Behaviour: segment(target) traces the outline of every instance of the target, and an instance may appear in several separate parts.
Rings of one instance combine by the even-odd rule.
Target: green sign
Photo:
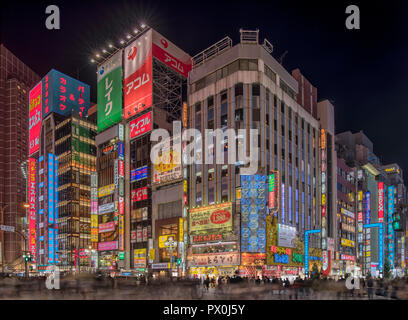
[[[119,258],[120,260],[124,260],[125,256],[124,257],[124,252],[119,252]]]
[[[98,132],[100,132],[120,121],[122,116],[122,51],[120,51],[98,68],[97,77],[98,84],[97,85],[97,118]]]

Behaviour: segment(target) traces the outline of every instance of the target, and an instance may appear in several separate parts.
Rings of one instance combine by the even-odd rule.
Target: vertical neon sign
[[[388,257],[392,270],[394,267],[394,231],[392,225],[392,216],[394,212],[394,186],[390,186],[389,188],[388,186],[388,242]]]
[[[53,154],[49,153],[48,156],[48,223],[53,225],[54,221],[54,171],[54,167]]]
[[[30,253],[33,258],[33,262],[36,262],[36,160],[32,158],[29,158],[29,249]]]
[[[383,182],[379,182],[378,185],[378,222],[382,223],[383,221],[384,223],[384,184]]]
[[[57,156],[54,156],[54,173],[55,171],[54,182],[55,186],[54,187],[54,202],[55,206],[54,211],[54,220],[55,226],[54,235],[55,251],[55,255],[54,259],[56,264],[58,261],[58,253],[57,255],[58,247],[58,163]]]

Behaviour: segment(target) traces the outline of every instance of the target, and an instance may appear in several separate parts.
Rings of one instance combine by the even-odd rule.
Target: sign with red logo
[[[124,97],[125,119],[127,119],[138,113],[151,107],[152,105],[152,30],[149,30],[146,34],[138,38],[134,41],[125,49],[124,56],[124,85]]]
[[[190,56],[171,42],[154,30],[152,35],[153,39],[153,56],[186,78],[188,77],[188,73],[192,68],[192,61]]]
[[[36,262],[36,160],[32,158],[29,158],[29,250],[34,259],[33,261]]]
[[[146,114],[133,120],[129,123],[130,131],[130,139],[132,139],[151,131],[152,127],[152,112],[150,112]]]
[[[119,214],[122,215],[124,214],[124,199],[123,197],[119,197]]]
[[[41,116],[42,110],[42,82],[39,82],[29,93],[29,154],[30,156],[39,150],[39,141],[40,137],[42,114]]]
[[[362,222],[363,220],[363,212],[358,212],[358,222]]]
[[[226,231],[232,229],[232,203],[228,202],[210,206],[202,207],[198,208],[190,209],[190,217],[189,221],[190,227],[190,231],[194,236],[194,233],[206,230],[221,229],[221,228]]]
[[[140,201],[145,200],[148,198],[147,189],[147,187],[142,187],[131,191],[131,196],[132,202],[136,202]]]
[[[113,221],[112,222],[102,223],[104,224],[99,224],[99,233],[103,233],[113,231],[115,230],[115,225]]]
[[[384,184],[383,182],[379,182],[378,185],[378,220],[380,223],[384,222]]]

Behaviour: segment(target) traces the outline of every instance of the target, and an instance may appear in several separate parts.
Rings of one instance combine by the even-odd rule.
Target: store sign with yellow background
[[[181,155],[179,151],[172,149],[174,150],[169,150],[163,151],[162,155],[159,156],[156,162],[153,166],[152,183],[154,185],[158,185],[174,181],[182,178],[182,174]]]
[[[196,234],[202,231],[210,230],[223,229],[227,232],[232,231],[232,202],[224,203],[203,207],[190,209],[189,229],[192,234]]]

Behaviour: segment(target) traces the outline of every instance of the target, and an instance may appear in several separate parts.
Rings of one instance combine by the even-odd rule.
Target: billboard
[[[134,268],[146,268],[146,253],[147,249],[145,248],[141,249],[134,249]]]
[[[378,182],[378,222],[382,223],[383,221],[384,223],[384,183],[382,182]]]
[[[131,170],[131,177],[130,181],[131,183],[134,182],[147,178],[147,166],[144,166],[139,168]]]
[[[191,256],[189,260],[189,267],[212,266],[216,266],[235,265],[239,265],[240,260],[240,256],[238,252],[229,252],[227,253],[218,253],[200,254],[196,254]]]
[[[104,224],[99,224],[99,233],[101,233],[113,231],[115,230],[115,224],[112,220],[112,222],[102,223]]]
[[[130,139],[132,139],[142,135],[152,130],[152,111],[133,120],[129,123],[130,131]]]
[[[51,70],[42,80],[42,119],[52,112],[54,112],[65,116],[73,113],[83,117],[87,115],[90,104],[90,86],[84,83],[54,69]]]
[[[278,237],[278,246],[283,247],[291,248],[295,248],[296,246],[296,229],[295,227],[287,226],[289,225],[278,224],[278,231],[277,229]]]
[[[40,81],[29,93],[29,156],[40,150],[39,149],[39,144],[41,128],[41,124],[42,116],[41,118],[42,98],[42,84]]]
[[[252,176],[246,176],[242,175],[241,178],[241,252],[256,252],[265,253],[266,235],[266,225],[267,203],[266,192],[268,184],[267,176],[256,175]]]
[[[279,210],[279,173],[280,172],[274,171],[269,175],[268,181],[269,191],[269,202],[268,200],[269,208],[271,213],[276,212]]]
[[[98,250],[100,251],[117,250],[118,248],[118,242],[116,241],[110,241],[108,242],[99,242],[98,245]]]
[[[177,72],[184,77],[187,78],[189,72],[192,68],[192,61],[190,56],[171,42],[165,38],[160,34],[154,30],[152,30],[153,52],[153,56]]]
[[[98,188],[98,196],[99,198],[107,196],[111,194],[115,191],[115,184],[111,184],[106,186]]]
[[[100,66],[98,67],[97,76],[97,120],[98,132],[100,132],[120,121],[122,116],[122,49],[110,59]]]
[[[29,158],[29,250],[35,262],[36,260],[36,160],[32,158]]]
[[[153,166],[152,185],[161,185],[175,181],[183,178],[182,166],[181,161],[181,154],[175,149],[170,149],[170,145],[167,150],[163,150],[162,155],[160,155]]]
[[[224,229],[229,232],[232,231],[232,203],[228,202],[209,206],[191,209],[190,210],[189,229],[191,234],[196,234],[202,231]]]
[[[152,105],[152,41],[152,30],[149,30],[146,34],[138,38],[125,48],[124,55],[124,117],[127,119],[151,107]]]

